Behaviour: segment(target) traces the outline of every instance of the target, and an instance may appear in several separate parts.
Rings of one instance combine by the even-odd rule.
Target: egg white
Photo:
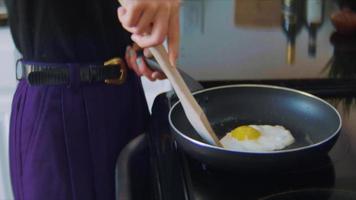
[[[263,152],[267,152],[275,150],[279,150],[284,148],[292,144],[295,140],[290,131],[282,126],[276,125],[278,126],[264,125],[247,125],[257,130],[261,133],[260,137],[255,140],[244,140],[240,141],[231,136],[230,132],[225,135],[220,141],[224,148],[237,151],[244,151]]]

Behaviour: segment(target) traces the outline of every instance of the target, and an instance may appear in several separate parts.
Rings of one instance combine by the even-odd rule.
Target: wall
[[[10,181],[9,170],[8,153],[8,139],[9,123],[10,115],[11,101],[16,84],[15,75],[15,62],[18,55],[16,51],[11,38],[9,29],[5,27],[0,27],[0,200],[9,200],[13,199],[11,190]]]
[[[182,16],[181,14],[182,27],[181,50],[179,62],[179,67],[198,80],[224,80],[229,79],[236,80],[292,78],[309,78],[320,77],[321,70],[333,54],[329,38],[333,28],[329,20],[330,10],[334,9],[334,5],[329,1],[325,1],[325,21],[318,34],[317,46],[318,50],[316,58],[310,58],[307,53],[308,35],[307,31],[305,27],[301,30],[297,38],[296,55],[296,61],[294,65],[290,66],[286,64],[286,37],[283,33],[280,26],[280,22],[274,23],[267,27],[255,21],[248,26],[244,22],[250,19],[241,19],[243,16],[237,6],[248,0],[186,0],[183,5]],[[279,4],[283,1],[269,0],[259,1],[271,4],[271,13],[276,19],[278,14],[281,18],[281,10],[275,2]],[[256,20],[264,19],[268,11],[261,10],[265,12],[257,13]]]

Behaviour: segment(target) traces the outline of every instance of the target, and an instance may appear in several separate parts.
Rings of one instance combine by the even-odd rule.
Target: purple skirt
[[[10,130],[10,154],[11,176],[15,200],[95,200],[113,200],[115,196],[115,163],[121,149],[134,137],[143,132],[149,115],[140,80],[131,72],[126,82],[120,86],[106,85],[101,83],[81,86],[76,88],[65,86],[29,86],[26,81],[20,81],[13,100]]]

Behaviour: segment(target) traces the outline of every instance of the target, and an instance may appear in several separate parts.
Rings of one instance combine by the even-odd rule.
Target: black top
[[[116,10],[119,5],[115,0],[85,0],[87,1],[71,0],[6,0],[9,13],[10,26],[15,44],[25,59],[33,61],[56,62],[89,62],[104,61],[115,56],[122,56],[126,46],[130,43],[129,34],[122,28],[120,23],[117,18]]]

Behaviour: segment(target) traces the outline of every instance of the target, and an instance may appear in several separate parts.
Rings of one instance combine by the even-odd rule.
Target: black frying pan
[[[308,159],[313,159],[320,156],[325,156],[335,143],[341,128],[341,118],[337,110],[328,103],[319,98],[304,92],[282,87],[263,85],[233,85],[208,89],[193,93],[195,97],[204,110],[220,140],[227,132],[240,125],[257,124],[281,125],[289,129],[296,140],[295,143],[282,150],[270,152],[239,152],[221,148],[205,143],[195,131],[187,119],[179,101],[172,107],[169,116],[169,121],[177,141],[180,147],[193,157],[212,167],[226,169],[249,168],[249,169],[274,168],[284,167],[298,164],[298,162]]]

